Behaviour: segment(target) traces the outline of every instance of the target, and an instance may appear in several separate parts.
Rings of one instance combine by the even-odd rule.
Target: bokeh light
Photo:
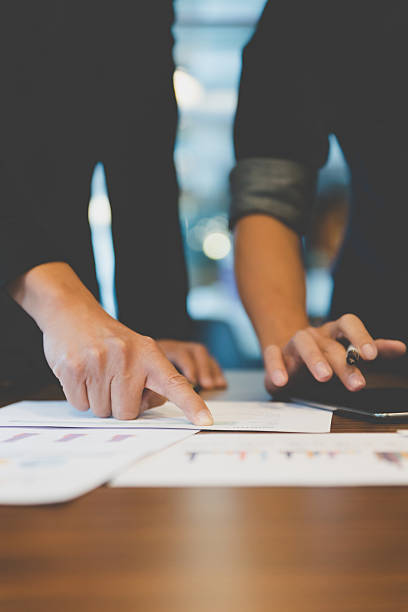
[[[226,232],[213,232],[206,235],[203,242],[203,250],[206,256],[211,259],[218,260],[225,258],[231,250],[231,240],[229,236]]]
[[[194,108],[198,106],[204,95],[204,89],[198,80],[183,69],[178,68],[175,71],[173,79],[177,102],[180,108],[186,110]]]

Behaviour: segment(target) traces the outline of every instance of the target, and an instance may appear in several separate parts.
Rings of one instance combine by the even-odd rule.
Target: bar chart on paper
[[[408,439],[396,434],[275,434],[209,434],[188,439],[157,456],[144,460],[118,476],[113,482],[113,486],[347,486],[387,484],[408,484]]]
[[[81,495],[106,482],[120,471],[139,459],[195,434],[195,431],[164,430],[154,431],[136,430],[123,435],[109,429],[99,430],[71,430],[64,428],[47,428],[37,429],[21,428],[2,428],[0,432],[0,504],[39,504],[63,502]]]

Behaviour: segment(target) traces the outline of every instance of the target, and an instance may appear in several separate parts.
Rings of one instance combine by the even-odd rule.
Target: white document
[[[198,425],[193,425],[174,404],[167,402],[161,406],[144,412],[138,419],[125,421],[112,418],[102,418],[94,416],[91,412],[80,412],[66,402],[24,401],[0,409],[0,426],[74,427],[89,428],[123,428],[128,429],[141,428],[198,429]],[[206,403],[214,416],[214,426],[200,426],[199,429],[218,431],[265,431],[326,433],[330,431],[332,415],[330,411],[315,409],[290,403],[274,402],[224,402],[210,401]]]
[[[328,434],[324,436],[312,434],[212,434],[196,435],[153,457],[145,459],[117,476],[110,484],[117,487],[212,486],[359,486],[370,485],[408,485],[408,438],[394,434]]]
[[[156,452],[195,433],[177,430],[152,430],[129,431],[62,429],[19,428],[0,428],[0,504],[42,504],[62,502],[75,498],[106,482],[120,471],[146,455]]]

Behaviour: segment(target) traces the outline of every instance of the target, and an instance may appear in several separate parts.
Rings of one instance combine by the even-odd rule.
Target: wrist
[[[96,309],[104,312],[98,302],[83,284],[69,265],[62,262],[53,262],[48,264],[43,264],[30,270],[11,283],[8,289],[10,294],[28,314],[32,317],[43,332],[62,316],[66,317]]]

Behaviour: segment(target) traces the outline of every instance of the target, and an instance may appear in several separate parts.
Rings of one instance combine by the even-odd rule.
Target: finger
[[[402,342],[397,340],[377,339],[375,342],[380,356],[386,358],[392,359],[393,358],[397,358],[402,356],[406,353],[407,349],[406,345]]]
[[[145,385],[143,379],[134,375],[121,375],[117,374],[111,379],[110,392],[112,415],[116,418],[122,420],[131,420],[138,417],[141,410],[142,396]]]
[[[101,378],[95,379],[88,377],[86,381],[87,391],[90,407],[95,416],[105,418],[112,415],[110,384],[109,378]]]
[[[198,382],[203,389],[210,389],[216,386],[215,382],[215,378],[213,375],[211,364],[211,359],[209,354],[207,350],[204,346],[199,344],[195,345],[191,345],[191,350],[196,366]]]
[[[81,411],[86,411],[90,408],[90,404],[88,398],[87,389],[84,381],[78,384],[78,381],[73,381],[65,380],[61,379],[60,381],[63,391],[68,402],[77,409]]]
[[[307,330],[302,330],[297,332],[291,342],[292,345],[314,378],[320,382],[326,382],[332,377],[333,371],[318,345],[311,332]]]
[[[336,337],[340,334],[349,340],[351,344],[358,348],[360,355],[366,360],[372,360],[376,358],[378,354],[376,343],[360,319],[356,315],[350,314],[345,314],[333,323],[335,324],[333,329],[337,330]]]
[[[227,382],[224,376],[221,368],[215,358],[214,358],[210,356],[210,365],[212,373],[213,379],[215,382],[215,386],[218,388],[226,388],[227,386]]]
[[[185,377],[178,373],[177,371],[161,352],[157,351],[148,368],[148,374],[145,387],[167,398],[178,406],[192,423],[201,426],[213,424],[212,415],[204,402],[199,395],[194,392],[190,384]]]
[[[277,345],[269,345],[264,351],[264,361],[267,377],[277,389],[286,385],[288,381],[288,373],[283,358],[281,348]]]
[[[89,403],[85,381],[86,377],[85,364],[80,358],[70,357],[72,358],[61,358],[52,368],[53,373],[59,381],[68,402],[77,409],[81,411],[87,411],[89,408]]]
[[[161,405],[167,401],[165,397],[154,392],[148,389],[144,389],[142,394],[141,409],[141,413],[152,408],[156,407]]]
[[[346,361],[346,351],[340,343],[334,340],[320,337],[317,337],[316,340],[327,361],[333,370],[348,390],[353,391],[357,391],[363,388],[366,383],[363,376],[358,368],[348,365]]]
[[[197,366],[196,362],[194,358],[187,348],[183,348],[176,352],[171,358],[171,361],[180,369],[182,373],[193,385],[197,384],[198,377]]]

